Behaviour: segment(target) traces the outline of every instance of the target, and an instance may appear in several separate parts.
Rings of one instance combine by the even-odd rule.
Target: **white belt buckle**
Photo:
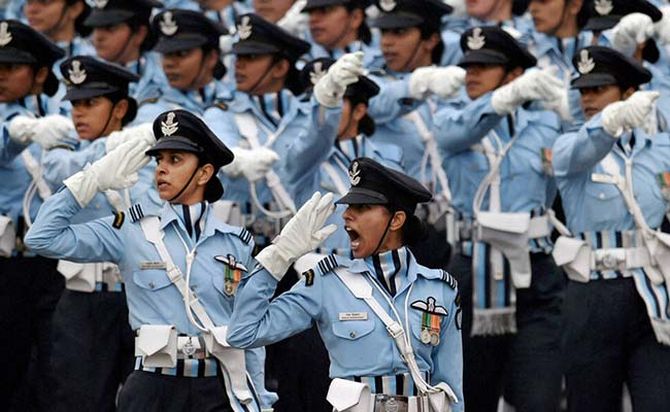
[[[596,268],[602,267],[603,269],[610,270],[617,270],[621,269],[621,265],[626,263],[626,250],[621,248],[616,249],[610,249],[596,250],[595,253]]]
[[[374,412],[409,412],[409,404],[408,397],[404,396],[396,395],[376,394],[375,397],[375,401]]]

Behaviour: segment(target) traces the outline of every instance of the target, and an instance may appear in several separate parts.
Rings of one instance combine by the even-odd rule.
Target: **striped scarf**
[[[409,254],[405,247],[401,247],[400,249],[392,250],[365,258],[365,262],[381,286],[393,297],[402,286],[408,267]]]

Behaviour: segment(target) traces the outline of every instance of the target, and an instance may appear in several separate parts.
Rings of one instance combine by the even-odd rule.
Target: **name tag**
[[[616,178],[613,176],[606,174],[593,173],[591,176],[592,181],[596,183],[615,184],[617,183]]]
[[[145,262],[140,262],[140,269],[143,270],[161,269],[165,270],[167,266],[165,262],[159,261],[143,261]]]
[[[368,313],[366,312],[340,312],[339,315],[339,320],[342,321],[346,321],[367,320],[368,318]]]

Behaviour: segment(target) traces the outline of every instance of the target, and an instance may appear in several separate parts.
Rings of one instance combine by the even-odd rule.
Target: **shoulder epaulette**
[[[457,281],[452,275],[447,272],[443,270],[441,270],[442,274],[442,280],[446,283],[448,284],[451,289],[456,290],[458,285]]]
[[[127,213],[132,223],[136,223],[144,217],[144,212],[140,203],[138,203],[128,208]]]
[[[248,245],[251,245],[253,238],[252,234],[246,229],[244,228],[240,228],[240,230],[237,234],[237,235],[242,241]]]
[[[223,101],[218,101],[214,103],[213,103],[211,107],[215,107],[218,108],[223,111],[228,111],[229,107],[229,105]]]
[[[316,266],[322,275],[324,275],[330,272],[339,266],[339,264],[334,254],[332,254],[327,256],[318,262]]]
[[[141,106],[145,104],[152,104],[158,102],[159,98],[157,97],[151,97],[153,98],[148,98],[141,101],[138,106]]]

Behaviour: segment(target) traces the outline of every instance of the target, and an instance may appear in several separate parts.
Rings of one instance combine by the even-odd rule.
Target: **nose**
[[[350,207],[348,207],[343,211],[342,216],[345,221],[345,223],[352,221],[354,217],[353,214],[353,213]]]

